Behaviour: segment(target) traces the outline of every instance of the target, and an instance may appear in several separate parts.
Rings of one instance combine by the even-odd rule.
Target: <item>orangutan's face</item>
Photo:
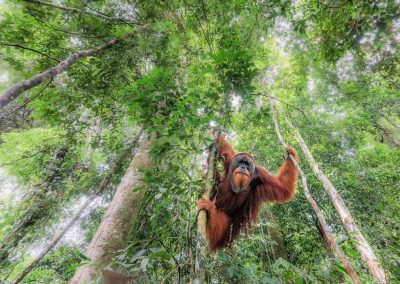
[[[229,173],[231,184],[232,189],[236,194],[248,188],[252,179],[254,175],[255,167],[253,159],[247,154],[239,154],[234,157],[230,166]]]

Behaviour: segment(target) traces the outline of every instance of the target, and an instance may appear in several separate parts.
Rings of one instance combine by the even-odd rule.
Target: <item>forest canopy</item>
[[[0,0],[0,283],[13,283],[133,283],[400,283],[400,2],[393,0],[281,0],[261,1],[173,0],[169,1],[83,0]],[[198,198],[211,198],[217,183],[216,172],[223,173],[224,161],[218,158],[218,137],[222,133],[236,152],[248,152],[257,163],[275,175],[285,160],[290,161],[299,173],[296,192],[290,203],[265,203],[260,209],[257,222],[245,228],[231,245],[216,252],[210,250],[203,235],[210,216],[196,205]],[[297,149],[299,163],[291,154],[284,151],[286,145]]]

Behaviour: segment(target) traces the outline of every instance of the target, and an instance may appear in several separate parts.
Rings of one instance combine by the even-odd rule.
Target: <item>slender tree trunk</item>
[[[137,153],[131,162],[127,170],[122,178],[119,186],[107,211],[103,217],[102,221],[86,252],[86,256],[91,260],[88,264],[84,265],[77,270],[70,282],[71,284],[86,283],[94,279],[98,276],[102,266],[106,265],[115,255],[115,253],[126,246],[126,241],[129,235],[130,228],[134,225],[138,211],[144,192],[143,190],[133,191],[140,186],[142,175],[138,172],[138,168],[145,168],[149,167],[150,163],[148,155],[148,148],[149,142],[144,133],[139,142]]]
[[[65,170],[64,165],[65,158],[69,150],[66,146],[62,146],[56,150],[54,157],[46,167],[45,171],[47,175],[41,182],[28,196],[24,198],[23,204],[25,205],[25,202],[29,202],[29,207],[21,208],[25,211],[21,217],[19,222],[14,225],[10,233],[5,236],[1,241],[0,246],[0,263],[7,259],[12,249],[14,249],[25,235],[28,229],[33,227],[40,221],[44,219],[54,207],[58,200],[60,200],[64,192],[63,190],[59,190],[56,181],[58,180]],[[55,193],[49,196],[48,191]],[[56,186],[53,186],[53,182],[55,182]]]
[[[288,260],[288,257],[286,249],[283,242],[282,235],[279,229],[278,228],[276,220],[270,208],[266,206],[265,211],[265,215],[269,224],[268,224],[267,228],[269,236],[272,242],[272,255],[274,260],[281,258]]]
[[[371,274],[374,276],[378,283],[387,283],[386,280],[385,273],[377,259],[373,251],[357,226],[350,212],[334,186],[322,171],[313,157],[305,142],[297,129],[293,125],[287,117],[286,122],[294,132],[296,138],[314,173],[322,183],[326,192],[327,192],[341,219],[350,236],[356,240],[356,246],[367,266]]]
[[[308,188],[308,184],[307,179],[304,173],[300,167],[297,161],[291,155],[290,158],[300,174],[302,180],[303,188],[304,193],[308,202],[311,206],[317,217],[319,222],[321,231],[322,231],[324,236],[326,236],[326,240],[329,246],[328,250],[335,251],[345,268],[354,283],[359,284],[361,283],[356,272],[340,247],[335,240],[334,236],[331,230],[326,221],[325,217],[310,193]],[[275,130],[279,140],[283,147],[284,148],[289,147],[281,134],[277,118],[275,113],[274,106],[272,99],[270,99],[271,105],[272,118],[275,126]]]
[[[322,227],[319,221],[320,220],[315,220],[315,225],[321,236],[323,240],[327,250],[329,257],[333,258],[334,256],[335,258],[334,252],[329,240],[329,235],[327,235],[326,230],[323,228]]]
[[[83,50],[70,55],[69,57],[55,66],[50,68],[43,72],[27,80],[24,80],[12,86],[7,90],[0,96],[0,109],[19,97],[23,92],[29,90],[45,81],[52,79],[61,73],[65,71],[79,59],[92,56],[97,54],[106,49],[108,49],[132,36],[135,33],[128,33],[123,36],[112,40],[94,48],[93,49]]]
[[[198,230],[196,242],[196,249],[195,272],[195,276],[193,280],[193,284],[200,284],[206,282],[206,271],[205,262],[207,251],[208,244],[206,237],[207,213],[205,210],[201,210],[198,215]],[[214,143],[210,146],[208,158],[208,168],[206,176],[205,187],[203,198],[210,199],[214,185],[214,176],[215,166],[217,147],[217,138]],[[219,137],[219,133],[215,136]]]
[[[15,284],[20,282],[43,258],[59,241],[64,235],[75,223],[79,218],[86,208],[99,196],[103,193],[108,186],[112,178],[115,174],[121,167],[127,155],[131,154],[133,149],[136,145],[141,135],[141,130],[136,138],[122,154],[115,160],[106,176],[102,180],[97,191],[88,198],[85,202],[74,215],[64,228],[59,232],[55,234],[51,242],[43,249],[41,253],[32,260],[20,273],[13,282]]]

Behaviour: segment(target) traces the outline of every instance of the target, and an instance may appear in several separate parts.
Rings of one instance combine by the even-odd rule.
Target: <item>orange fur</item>
[[[240,170],[236,169],[233,174],[233,183],[237,185],[242,188],[244,188],[248,186],[251,180],[250,181],[250,176],[244,175],[240,173]]]
[[[198,200],[198,208],[207,210],[208,214],[208,221],[206,229],[207,237],[211,250],[213,251],[217,250],[220,246],[221,239],[223,241],[225,231],[228,231],[229,221],[228,217],[223,213],[218,211],[215,206],[215,203],[209,200],[203,199]]]
[[[241,230],[245,229],[251,224],[257,221],[257,216],[262,203],[267,201],[276,202],[287,202],[293,198],[295,191],[297,179],[297,171],[292,162],[288,159],[285,160],[277,175],[272,175],[263,167],[256,165],[254,176],[247,177],[244,175],[236,174],[236,168],[233,172],[232,181],[228,178],[229,170],[232,161],[235,157],[235,153],[232,147],[226,141],[221,134],[218,141],[219,147],[219,155],[224,158],[225,170],[225,175],[223,179],[218,181],[218,188],[212,194],[211,201],[203,199],[199,200],[198,205],[199,209],[204,209],[208,211],[207,236],[210,246],[213,251],[220,249],[231,244],[234,239],[237,238]],[[231,187],[231,181],[241,187],[246,189],[238,193],[234,193]],[[298,160],[298,155],[295,149],[289,147],[285,150]],[[250,157],[254,160],[249,154],[241,153]]]

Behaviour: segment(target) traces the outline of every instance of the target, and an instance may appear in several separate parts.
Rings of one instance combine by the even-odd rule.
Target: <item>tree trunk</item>
[[[196,243],[196,249],[195,272],[195,277],[192,283],[196,284],[206,283],[206,273],[205,260],[207,252],[207,247],[208,245],[206,237],[207,213],[205,210],[201,210],[198,215],[198,229]],[[214,143],[210,146],[208,160],[208,168],[206,176],[205,187],[205,191],[202,197],[209,200],[214,186],[214,176],[216,156],[217,146],[217,138]],[[219,133],[215,136],[219,137]]]
[[[129,155],[132,153],[132,149],[136,146],[139,139],[141,135],[141,130],[137,135],[135,139],[121,155],[115,160],[107,174],[102,180],[97,191],[89,197],[74,215],[64,228],[59,232],[55,234],[51,242],[44,248],[42,252],[29,263],[20,273],[13,282],[15,284],[20,282],[43,258],[58,242],[64,235],[75,223],[79,218],[85,209],[99,196],[103,193],[110,183],[111,179],[114,175],[121,167],[127,155]]]
[[[115,255],[115,253],[126,246],[126,242],[129,235],[129,231],[135,222],[138,211],[144,192],[143,190],[133,191],[140,186],[142,175],[138,172],[138,168],[145,168],[149,167],[150,163],[148,155],[148,148],[149,142],[144,133],[140,140],[138,149],[127,170],[122,178],[119,186],[107,211],[103,217],[102,221],[86,252],[86,256],[91,260],[88,264],[78,268],[70,282],[74,284],[81,283],[86,283],[94,279],[98,276],[102,266],[106,265]]]
[[[315,225],[323,240],[327,250],[329,257],[333,258],[335,257],[334,253],[333,248],[330,244],[330,239],[326,229],[322,227],[319,221],[320,220],[315,220]]]
[[[307,179],[304,173],[300,167],[297,161],[290,154],[290,158],[300,174],[302,180],[303,188],[304,193],[309,204],[310,204],[318,219],[323,236],[325,236],[325,240],[329,246],[328,251],[335,251],[345,268],[354,283],[359,284],[361,283],[356,272],[340,247],[337,243],[332,232],[330,228],[327,224],[325,217],[310,193],[308,188],[308,184]],[[288,146],[280,132],[278,121],[275,114],[274,105],[273,101],[270,98],[272,117],[275,126],[275,130],[279,140],[283,147],[284,148],[288,147]]]
[[[341,219],[350,236],[356,240],[356,246],[367,266],[371,274],[374,276],[378,283],[386,283],[385,273],[377,259],[372,249],[358,228],[350,212],[334,186],[324,174],[313,157],[305,142],[299,132],[286,117],[286,122],[294,132],[296,138],[314,173],[322,183],[326,192],[327,192]]]

